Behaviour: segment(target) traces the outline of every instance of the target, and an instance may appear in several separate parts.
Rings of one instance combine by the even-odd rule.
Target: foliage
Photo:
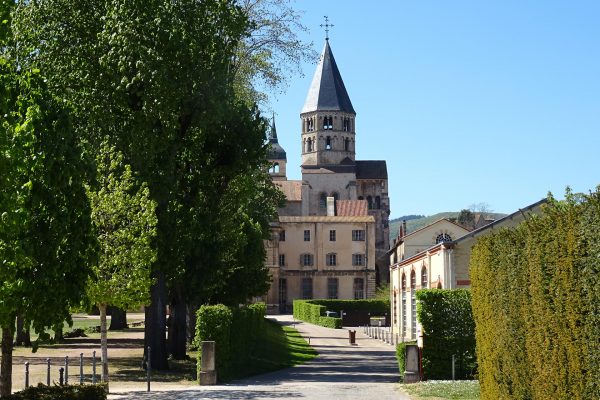
[[[422,327],[423,333],[423,345],[422,358],[423,372],[426,379],[447,379],[452,378],[452,356],[455,356],[455,375],[457,379],[468,379],[473,377],[476,368],[475,355],[475,328],[471,308],[471,292],[467,289],[442,290],[438,289],[425,289],[416,292],[417,302],[417,317]]]
[[[467,209],[462,209],[464,210],[461,210],[457,218],[457,222],[464,227],[468,229],[473,229],[475,225],[475,215],[471,210]]]
[[[400,387],[410,394],[411,398],[417,400],[430,398],[434,398],[438,400],[479,400],[480,396],[480,386],[478,381],[427,381],[409,384],[404,384]]]
[[[224,305],[201,306],[197,313],[195,344],[200,349],[202,341],[215,341],[215,347],[216,357],[215,364],[218,380],[223,382],[229,380],[234,376],[234,372],[247,362],[251,356],[254,348],[264,332],[264,316],[267,307],[263,304],[256,304],[246,307],[231,308]],[[201,354],[198,360],[198,376],[200,376],[201,366]]]
[[[123,165],[123,155],[107,143],[103,143],[97,155],[97,179],[96,188],[89,187],[87,191],[92,210],[92,220],[100,247],[98,263],[93,266],[93,275],[87,280],[87,293],[92,303],[110,305],[125,309],[138,307],[149,302],[148,290],[151,284],[150,268],[157,255],[152,243],[156,233],[155,203],[149,197],[149,190],[145,184],[139,184],[133,174],[129,165]]]
[[[327,310],[339,312],[343,311],[364,311],[369,312],[373,315],[383,315],[390,312],[390,308],[389,291],[388,296],[382,299],[372,299],[350,300],[322,299],[306,300],[310,302],[310,303],[325,306]]]
[[[405,361],[406,351],[406,346],[409,345],[415,345],[418,343],[414,342],[401,342],[396,345],[396,357],[398,364],[400,376],[403,376],[406,369]]]
[[[328,328],[337,329],[341,329],[342,327],[342,319],[337,317],[320,316],[318,320],[318,325]]]
[[[300,320],[317,325],[335,329],[338,329],[342,327],[342,322],[341,318],[323,316],[328,308],[325,305],[315,304],[322,301],[326,302],[326,300],[294,300],[293,305],[293,314],[294,318]]]
[[[482,398],[530,398],[534,399],[563,398],[583,399],[600,397],[600,347],[600,300],[599,263],[600,188],[589,194],[574,194],[567,190],[565,201],[557,201],[550,196],[540,216],[534,216],[513,230],[505,230],[479,240],[473,250],[471,261],[471,274],[473,293],[473,311],[476,323],[477,353],[479,363]]]
[[[96,400],[107,400],[107,395],[106,387],[103,385],[75,385],[53,386],[45,386],[40,383],[38,386],[33,386],[8,396],[2,397],[8,400]]]

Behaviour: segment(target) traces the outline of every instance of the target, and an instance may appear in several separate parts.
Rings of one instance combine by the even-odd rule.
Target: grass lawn
[[[280,325],[270,320],[265,320],[265,336],[262,338],[248,364],[242,370],[234,372],[234,379],[241,378],[278,370],[300,364],[310,360],[317,356],[317,352],[311,347],[308,344],[296,330],[290,327]]]
[[[479,400],[479,381],[427,381],[413,384],[402,384],[401,386],[413,399],[432,399],[471,400]]]

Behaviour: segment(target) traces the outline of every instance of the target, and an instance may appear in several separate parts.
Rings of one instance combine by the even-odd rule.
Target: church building
[[[373,297],[377,283],[389,281],[389,208],[387,162],[380,160],[356,160],[356,114],[327,39],[300,115],[301,172],[302,180],[288,180],[286,151],[279,145],[274,119],[269,136],[270,148],[271,177],[286,196],[286,205],[279,210],[278,220],[273,223],[271,240],[267,244],[267,263],[273,281],[266,300],[268,307],[282,312],[291,310],[292,300],[300,298],[328,298],[351,299]]]

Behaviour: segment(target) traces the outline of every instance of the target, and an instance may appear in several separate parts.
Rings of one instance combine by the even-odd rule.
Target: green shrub
[[[422,327],[423,333],[423,343],[422,360],[423,372],[426,379],[452,379],[452,356],[455,356],[455,375],[457,379],[472,379],[476,371],[475,336],[475,328],[471,308],[471,294],[469,289],[454,289],[450,290],[430,289],[416,291],[417,305],[417,317]]]
[[[106,386],[102,384],[94,385],[75,385],[53,386],[47,386],[40,384],[37,387],[36,385],[2,398],[9,400],[107,400]]]
[[[246,307],[230,308],[223,305],[201,306],[197,313],[197,319],[195,345],[201,349],[200,341],[215,341],[215,348],[216,356],[215,363],[218,380],[224,382],[230,380],[234,373],[246,363],[264,332],[264,319],[266,308],[265,303],[257,303]],[[201,370],[201,354],[199,354],[197,368],[199,378]]]
[[[342,311],[365,311],[370,312],[374,315],[383,315],[389,312],[389,301],[384,301],[371,299],[367,300],[333,300],[317,299],[313,300],[294,300],[293,305],[293,318],[317,325],[338,329],[342,327],[342,322],[341,318],[324,317],[325,311],[335,311],[339,313]]]
[[[314,304],[325,306],[327,310],[339,312],[344,311],[362,311],[369,312],[373,315],[385,315],[386,313],[390,314],[390,303],[389,299],[385,300],[375,299],[347,300],[341,300],[318,299],[314,300],[307,300]]]
[[[333,317],[321,316],[320,318],[319,316],[319,321],[318,325],[329,328],[337,329],[341,329],[342,327],[342,320],[341,318]]]
[[[600,398],[600,278],[600,187],[590,194],[572,194],[568,190],[564,201],[557,201],[550,196],[540,215],[532,217],[512,230],[504,230],[479,240],[473,249],[471,260],[472,302],[476,326],[477,352],[482,399],[516,398],[541,399],[583,399]]]
[[[414,342],[402,342],[397,344],[396,347],[396,356],[398,363],[399,370],[400,376],[404,377],[405,367],[405,350],[407,345],[416,345],[417,343],[413,341]]]

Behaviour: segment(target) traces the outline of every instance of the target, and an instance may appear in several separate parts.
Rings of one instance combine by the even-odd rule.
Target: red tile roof
[[[337,216],[368,216],[368,208],[366,200],[338,200],[336,203],[337,212]]]

